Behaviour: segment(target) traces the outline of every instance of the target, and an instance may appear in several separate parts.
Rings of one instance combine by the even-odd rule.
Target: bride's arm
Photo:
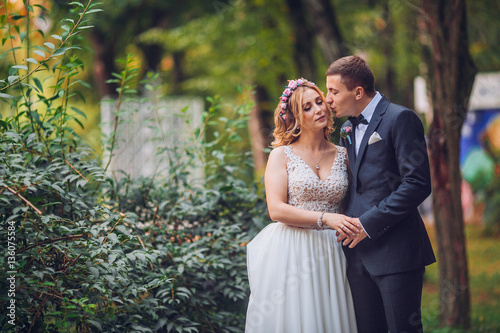
[[[288,185],[288,177],[286,167],[287,158],[282,146],[272,150],[267,163],[265,174],[265,187],[266,197],[270,218],[274,221],[279,221],[291,225],[301,227],[312,227],[317,226],[317,222],[322,212],[311,211],[298,208],[287,203]],[[344,229],[349,228],[353,233],[358,231],[356,226],[347,221],[345,216],[341,214],[325,213],[322,218],[323,223],[331,228],[343,233],[341,229],[344,224]]]

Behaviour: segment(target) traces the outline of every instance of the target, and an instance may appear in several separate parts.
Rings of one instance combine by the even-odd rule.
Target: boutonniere
[[[350,136],[350,134],[352,131],[352,127],[350,126],[346,126],[342,127],[340,132],[340,136],[345,139],[348,139],[350,145],[351,144],[352,144]]]

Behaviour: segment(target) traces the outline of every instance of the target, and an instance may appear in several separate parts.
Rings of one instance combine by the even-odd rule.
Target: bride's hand
[[[342,238],[350,237],[354,237],[358,234],[360,230],[360,226],[357,225],[351,218],[346,216],[342,214],[326,213],[323,218],[326,225],[327,225],[332,229],[336,230],[338,234],[342,235]]]

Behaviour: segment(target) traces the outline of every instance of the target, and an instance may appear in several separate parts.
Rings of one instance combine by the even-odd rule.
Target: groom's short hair
[[[350,92],[358,86],[362,87],[369,96],[375,93],[374,84],[374,75],[366,61],[357,56],[347,56],[338,59],[329,66],[326,72],[326,76],[335,75],[340,75],[341,81],[347,88]]]

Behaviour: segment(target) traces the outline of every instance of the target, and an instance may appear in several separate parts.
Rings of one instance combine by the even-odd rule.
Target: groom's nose
[[[326,102],[331,108],[333,104],[333,98],[331,96],[327,95],[326,100]]]
[[[328,92],[325,99],[328,104],[332,104],[333,102],[333,98],[331,93],[329,92]]]

